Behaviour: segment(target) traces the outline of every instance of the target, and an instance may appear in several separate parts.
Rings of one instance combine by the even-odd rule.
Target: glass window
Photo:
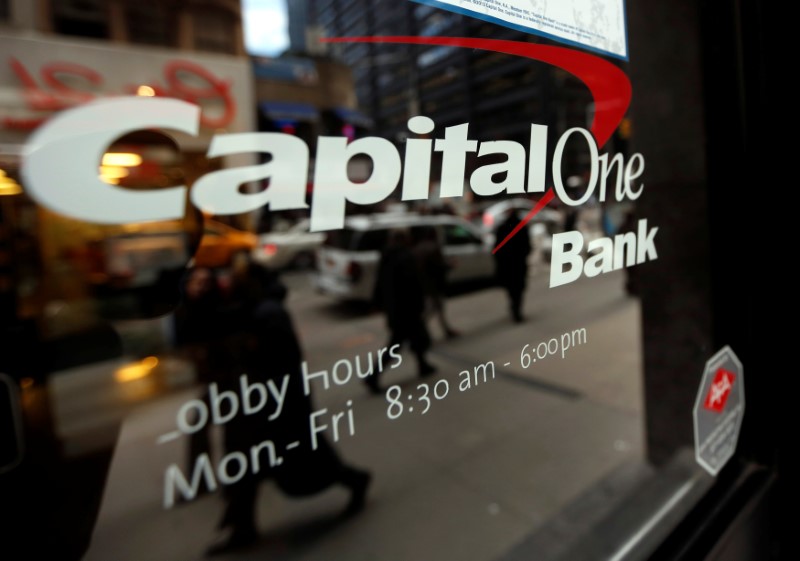
[[[593,1],[590,13],[576,0],[556,2],[344,0],[136,2],[0,0],[0,18],[15,17],[0,36],[0,295],[0,547],[0,559],[14,559],[21,543],[28,559],[190,561],[218,554],[220,559],[457,561],[715,559],[718,538],[703,531],[743,537],[737,517],[751,515],[767,526],[775,513],[741,506],[775,475],[769,453],[754,452],[775,432],[763,414],[774,376],[753,364],[752,323],[742,295],[779,293],[750,282],[741,254],[745,239],[776,221],[771,212],[753,213],[733,190],[762,163],[747,150],[761,144],[761,53],[750,50],[763,34],[745,3]],[[478,4],[495,16],[472,13]]]

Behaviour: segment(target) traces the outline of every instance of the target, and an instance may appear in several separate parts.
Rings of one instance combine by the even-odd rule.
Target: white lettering
[[[191,190],[191,198],[195,206],[205,212],[221,215],[239,214],[256,210],[268,204],[271,210],[282,210],[308,208],[305,200],[309,154],[308,146],[302,139],[282,133],[242,133],[220,135],[213,137],[207,156],[212,158],[247,152],[259,152],[273,155],[271,161],[258,165],[214,171],[198,179]],[[244,194],[239,189],[244,183],[269,179],[269,186],[260,192]]]
[[[198,399],[193,399],[183,404],[180,408],[177,414],[176,424],[181,432],[185,434],[190,434],[201,430],[206,424],[208,420],[208,409],[203,401]],[[193,409],[196,415],[189,415]]]
[[[207,452],[198,456],[195,461],[191,484],[186,479],[180,468],[174,464],[170,465],[165,472],[165,481],[163,502],[164,508],[168,509],[174,505],[176,488],[180,493],[184,500],[191,500],[195,498],[200,488],[201,477],[204,479],[209,490],[216,491],[217,485]]]
[[[475,194],[485,196],[495,195],[504,192],[518,194],[525,194],[525,149],[521,144],[511,141],[498,141],[494,142],[484,142],[480,144],[479,157],[491,154],[503,154],[507,156],[506,162],[484,165],[475,170],[470,179],[470,186]],[[495,183],[493,176],[505,174],[505,179]]]
[[[640,153],[636,153],[631,158],[627,164],[625,170],[625,177],[624,182],[625,193],[630,200],[637,200],[643,191],[644,185],[640,184],[638,191],[634,191],[632,187],[632,182],[640,177],[644,171],[645,167],[645,162],[644,158]]]
[[[150,128],[177,130],[194,136],[198,134],[200,110],[198,106],[180,100],[158,97],[125,97],[121,98],[98,100],[60,113],[45,123],[31,135],[21,169],[26,191],[36,202],[55,212],[77,219],[100,224],[123,224],[139,222],[180,219],[184,216],[186,193],[186,186],[180,186],[148,191],[137,191],[121,188],[102,181],[99,176],[99,166],[103,155],[115,140],[127,133]]]
[[[636,263],[638,264],[649,260],[651,261],[657,259],[657,254],[654,243],[654,239],[659,227],[651,228],[648,232],[646,219],[641,219],[638,223],[637,252],[637,256]]]
[[[469,122],[445,128],[443,139],[407,138],[403,161],[393,143],[383,138],[369,137],[350,142],[344,137],[318,137],[310,230],[318,231],[342,228],[346,204],[367,205],[383,202],[396,188],[402,174],[402,201],[428,199],[432,151],[443,153],[439,197],[446,198],[464,196],[466,154],[477,152],[478,157],[499,154],[507,156],[504,162],[479,165],[469,177],[470,188],[476,195],[517,194],[529,193],[544,193],[548,127],[532,124],[528,148],[514,141],[479,142],[469,138]],[[31,137],[22,169],[26,191],[40,204],[56,212],[85,221],[104,224],[120,224],[183,218],[187,187],[181,186],[155,190],[128,190],[100,181],[98,167],[103,154],[119,136],[142,129],[170,129],[197,135],[200,115],[198,106],[170,98],[128,97],[102,100],[64,111],[38,129]],[[209,158],[255,152],[269,155],[272,159],[262,164],[213,171],[197,180],[191,192],[191,202],[203,211],[218,214],[241,214],[267,206],[272,210],[307,209],[306,196],[309,147],[302,139],[291,135],[265,132],[224,134],[213,138],[207,154]],[[557,140],[551,165],[555,192],[566,205],[579,206],[596,195],[601,202],[605,200],[608,180],[613,173],[615,198],[638,200],[645,185],[633,186],[645,171],[644,156],[635,153],[626,164],[621,154],[600,156],[591,132],[578,127],[569,129]],[[586,143],[590,168],[585,192],[575,199],[567,192],[562,176],[562,161],[567,142],[577,133]],[[347,174],[350,161],[360,154],[372,160],[371,177],[359,184]],[[427,136],[435,130],[435,122],[426,116],[414,116],[407,123],[410,133]],[[638,243],[638,261],[655,258],[654,231]],[[252,193],[241,192],[241,185],[256,181],[268,181],[268,188]],[[575,273],[555,270],[552,274],[557,282],[568,283]],[[606,272],[607,259],[591,260],[590,271]],[[570,250],[562,255],[570,262],[583,261],[578,254]],[[619,268],[621,254],[615,249],[613,268]],[[321,371],[310,376],[325,376],[326,390],[328,385],[327,372]],[[247,396],[260,391],[252,387]],[[310,379],[304,378],[307,393]]]
[[[559,233],[553,236],[550,287],[558,286],[576,281],[583,274],[588,277],[592,277],[622,268],[654,260],[658,258],[654,240],[658,231],[658,227],[648,228],[645,218],[638,221],[637,233],[630,232],[610,238],[599,238],[590,242],[587,247],[587,251],[592,254],[584,264],[580,254],[583,244],[583,237],[579,231]]]
[[[440,197],[459,197],[463,195],[466,159],[466,153],[477,151],[478,141],[468,139],[468,122],[460,125],[445,128],[445,138],[435,140],[434,150],[442,152],[442,168],[440,186]]]
[[[583,245],[583,237],[579,231],[572,231],[554,234],[552,238],[552,252],[551,265],[550,288],[570,283],[576,280],[580,277],[583,265],[583,261],[580,255]],[[564,270],[564,265],[569,265],[569,269]]]
[[[412,200],[423,200],[428,198],[429,194],[431,155],[433,141],[429,139],[415,139],[409,138],[406,142],[403,176],[402,199],[407,201]],[[428,134],[434,130],[435,125],[432,119],[422,116],[409,118],[408,125],[409,130],[417,134]]]
[[[376,137],[363,138],[348,144],[347,139],[338,137],[319,137],[314,182],[314,195],[310,223],[310,231],[316,231],[342,228],[344,224],[344,214],[347,201],[363,205],[378,203],[387,198],[396,187],[400,179],[401,165],[399,154],[392,143],[385,139]],[[372,159],[373,169],[369,179],[363,183],[355,183],[350,180],[347,171],[349,160],[357,154],[365,154]]]
[[[236,395],[233,391],[228,390],[220,393],[216,382],[209,385],[209,398],[211,409],[212,423],[220,425],[229,422],[236,414],[238,410],[238,399]],[[227,401],[227,413],[223,413],[224,405]]]
[[[528,192],[545,192],[547,141],[548,130],[547,126],[531,124],[531,129],[529,149],[528,178]]]
[[[273,413],[267,418],[271,421],[279,417],[282,411],[287,394],[290,376],[290,374],[285,374],[282,380],[280,389],[276,386],[275,382],[271,379],[267,381],[267,387],[274,400],[276,405]]]
[[[598,174],[598,153],[596,144],[593,137],[589,131],[576,127],[568,130],[560,137],[555,148],[554,156],[552,164],[552,171],[555,191],[559,198],[565,203],[571,206],[577,206],[587,202],[592,195],[596,185]],[[577,132],[582,135],[586,141],[590,154],[591,168],[586,190],[583,196],[576,200],[571,198],[565,189],[561,174],[562,172],[561,167],[564,149],[567,141],[572,134]]]
[[[327,371],[323,370],[311,373],[309,371],[307,362],[303,361],[301,365],[301,370],[303,379],[304,391],[305,395],[307,396],[311,394],[311,382],[313,378],[322,378],[323,384],[325,390],[329,389],[330,385]]]

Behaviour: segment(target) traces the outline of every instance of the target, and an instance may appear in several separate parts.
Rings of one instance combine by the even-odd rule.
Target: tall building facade
[[[288,28],[290,44],[289,50],[294,53],[304,53],[308,52],[307,41],[308,17],[308,0],[286,0],[288,19],[289,24]]]
[[[240,1],[236,0],[216,0],[200,2],[185,0],[162,2],[155,0],[1,0],[0,5],[0,30],[22,30],[47,34],[106,40],[115,43],[159,46],[187,51],[211,52],[242,56],[244,51]]]
[[[360,106],[375,122],[374,134],[402,143],[407,133],[406,122],[411,116],[424,115],[433,119],[438,129],[466,122],[470,123],[470,137],[482,140],[514,140],[524,144],[528,142],[531,122],[550,126],[550,151],[559,134],[573,126],[587,127],[591,114],[591,94],[580,81],[561,70],[545,64],[494,52],[441,46],[354,44],[333,44],[332,54],[352,67]],[[411,2],[396,2],[389,0],[371,0],[370,9],[349,0],[309,0],[309,19],[328,37],[410,35],[417,36],[488,37],[515,41],[542,42],[547,40],[474,18]],[[568,146],[567,163],[575,167],[573,173],[580,173],[581,157]]]
[[[252,73],[242,40],[241,9],[238,1],[195,2],[188,0],[172,2],[113,0],[38,0],[29,2],[9,0],[0,5],[0,52],[5,53],[0,64],[0,166],[5,182],[23,183],[20,170],[25,145],[41,125],[64,111],[95,101],[124,96],[176,98],[200,106],[198,131],[193,135],[142,133],[119,137],[107,151],[126,154],[126,166],[101,165],[99,170],[102,181],[125,188],[142,190],[189,184],[213,170],[249,163],[253,155],[236,155],[213,159],[206,156],[212,137],[221,132],[249,132],[257,129]],[[33,204],[26,192],[12,192],[1,204],[0,242],[12,231],[24,231],[29,242],[7,250],[15,269],[11,274],[18,289],[19,306],[37,314],[40,302],[56,293],[71,298],[93,283],[83,283],[73,291],[67,279],[86,269],[85,247],[104,244],[107,234],[79,221],[65,218]],[[90,277],[106,281],[110,265],[104,261]],[[48,286],[27,280],[44,277],[52,280]],[[244,217],[242,227],[250,227]]]

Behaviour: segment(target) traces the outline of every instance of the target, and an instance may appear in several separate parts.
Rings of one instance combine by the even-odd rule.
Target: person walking
[[[427,359],[425,355],[431,344],[431,339],[424,321],[425,293],[417,260],[412,250],[410,236],[406,230],[395,230],[390,233],[388,243],[381,255],[373,299],[376,306],[384,311],[390,333],[389,347],[408,343],[417,361],[418,373],[421,377],[433,374],[436,369]],[[377,372],[364,379],[371,392],[377,393],[381,392]]]
[[[449,267],[442,252],[435,228],[429,226],[420,228],[413,249],[420,271],[423,288],[428,305],[438,320],[447,338],[454,338],[460,333],[449,324],[445,313],[445,293],[446,277]]]
[[[494,254],[495,260],[497,282],[507,291],[512,319],[519,324],[524,320],[522,312],[523,297],[527,282],[528,268],[527,260],[532,248],[527,227],[509,239],[506,244]],[[505,239],[519,223],[522,218],[515,209],[510,209],[495,231],[495,238],[498,243]]]
[[[232,308],[242,330],[236,335],[242,347],[241,364],[251,379],[285,388],[285,404],[279,416],[271,419],[267,410],[248,415],[238,415],[224,425],[224,444],[227,452],[250,450],[269,440],[276,450],[283,451],[281,461],[258,474],[249,472],[236,483],[225,488],[225,510],[219,527],[228,533],[207,551],[209,555],[225,553],[250,544],[257,539],[256,500],[261,479],[272,479],[283,493],[292,497],[305,497],[319,493],[336,484],[342,485],[350,491],[350,499],[342,514],[351,516],[363,510],[371,477],[370,473],[345,463],[323,435],[316,435],[313,443],[308,428],[309,417],[314,410],[311,397],[305,393],[301,374],[302,350],[289,313],[283,304],[288,290],[274,273],[252,263],[237,275],[231,294],[241,299],[232,301]]]

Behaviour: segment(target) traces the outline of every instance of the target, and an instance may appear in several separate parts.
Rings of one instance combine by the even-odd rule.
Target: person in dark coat
[[[345,515],[353,515],[363,508],[371,476],[368,472],[346,465],[322,434],[316,434],[317,447],[313,450],[309,428],[309,417],[314,410],[310,396],[305,395],[301,374],[302,350],[290,316],[283,303],[288,291],[275,274],[252,263],[237,278],[231,293],[244,299],[234,304],[245,342],[241,372],[247,372],[250,380],[265,384],[270,380],[278,387],[282,387],[284,376],[289,375],[283,409],[276,419],[267,419],[275,410],[266,408],[259,413],[236,416],[224,426],[224,440],[226,451],[246,451],[269,439],[282,460],[279,465],[265,467],[260,474],[247,473],[240,481],[225,488],[226,508],[219,527],[231,529],[227,538],[209,550],[210,554],[221,553],[249,544],[256,539],[255,509],[259,481],[271,478],[285,494],[296,497],[316,494],[338,483],[351,490],[351,498],[344,511]]]
[[[445,310],[445,297],[446,277],[449,266],[442,252],[435,228],[431,227],[424,227],[419,229],[413,250],[420,270],[423,287],[427,301],[438,320],[447,338],[452,338],[458,336],[459,332],[451,326],[446,317]]]
[[[496,269],[496,275],[499,285],[503,287],[508,294],[510,309],[513,320],[518,323],[523,321],[522,309],[523,297],[526,286],[528,270],[527,258],[532,249],[527,226],[513,236],[507,243],[494,254]],[[495,232],[495,239],[498,244],[505,239],[519,223],[522,218],[516,210],[512,209],[507,212],[505,219],[500,223]]]
[[[417,362],[419,375],[423,377],[435,373],[435,367],[428,362],[425,355],[431,344],[431,340],[424,319],[424,313],[426,296],[417,260],[411,248],[411,241],[408,232],[404,230],[395,230],[390,233],[387,247],[383,250],[379,263],[373,300],[376,306],[384,311],[390,333],[389,347],[408,342]],[[378,371],[363,380],[374,394],[380,392]]]
[[[174,337],[176,345],[184,351],[195,367],[198,382],[205,384],[215,381],[214,370],[226,361],[218,344],[224,326],[220,322],[220,315],[223,304],[223,299],[215,273],[211,269],[203,267],[189,269],[183,279],[181,288],[182,300],[175,313]]]
[[[205,267],[190,268],[185,274],[180,285],[182,299],[175,311],[174,320],[174,339],[176,346],[193,365],[197,381],[205,391],[201,397],[208,408],[209,402],[207,388],[210,383],[219,381],[230,364],[230,357],[225,346],[225,338],[230,327],[225,314],[223,298],[215,271]],[[190,471],[197,457],[210,451],[210,443],[209,426],[202,430],[192,433],[189,438],[188,455],[188,464]],[[203,493],[209,489],[200,489]]]

